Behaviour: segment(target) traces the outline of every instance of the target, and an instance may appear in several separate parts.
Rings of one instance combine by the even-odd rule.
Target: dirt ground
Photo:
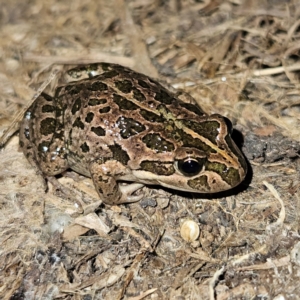
[[[145,196],[140,202],[112,207],[103,205],[96,192],[91,180],[70,171],[45,182],[35,171],[19,150],[17,133],[7,142],[0,155],[0,299],[135,299],[300,299],[300,247],[299,226],[300,198],[299,189],[300,159],[300,98],[299,94],[300,46],[300,0],[262,0],[130,0],[71,0],[60,1],[50,0],[0,0],[0,134],[4,134],[8,127],[18,125],[18,117],[37,92],[49,83],[50,88],[57,84],[55,74],[70,64],[80,64],[103,61],[121,64],[148,75],[175,89],[181,89],[193,96],[207,113],[219,113],[233,121],[235,138],[248,160],[249,168],[246,180],[238,187],[225,193],[203,196],[180,193],[158,187],[144,187],[141,191]],[[180,230],[183,223],[190,219],[201,233],[186,240]]]

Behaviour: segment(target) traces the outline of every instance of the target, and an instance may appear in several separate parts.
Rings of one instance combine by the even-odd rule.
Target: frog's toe
[[[133,184],[129,184],[123,185],[125,184],[119,185],[119,188],[122,194],[122,197],[120,203],[125,203],[136,202],[142,199],[143,198],[143,194],[134,196],[132,194],[136,191],[144,186],[144,184],[136,183],[131,183]]]

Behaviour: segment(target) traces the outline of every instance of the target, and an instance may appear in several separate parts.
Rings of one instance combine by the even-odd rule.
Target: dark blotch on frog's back
[[[107,106],[106,107],[99,109],[99,112],[100,114],[107,113],[111,110],[111,107]]]
[[[123,165],[127,165],[127,164],[130,159],[130,158],[127,153],[127,152],[123,150],[121,146],[117,144],[113,144],[115,145],[110,145],[109,148],[111,150],[113,157],[113,159],[117,161],[122,163]]]
[[[128,138],[137,134],[144,131],[146,128],[144,125],[137,121],[131,118],[127,118],[122,116],[116,122],[117,127],[120,129],[120,134],[123,139],[128,139]]]
[[[144,119],[150,122],[159,123],[164,123],[162,122],[166,121],[163,116],[159,115],[156,114],[150,111],[141,109],[139,113]]]
[[[52,97],[49,95],[45,93],[41,93],[41,95],[45,100],[49,102],[53,102],[53,97]]]
[[[146,100],[146,98],[144,94],[138,89],[137,88],[133,88],[133,98],[136,99],[136,100],[141,102]]]
[[[139,108],[138,106],[131,101],[130,101],[124,97],[114,93],[113,96],[113,101],[118,105],[120,110],[135,110]]]
[[[40,131],[41,135],[45,135],[46,136],[55,132],[56,128],[56,120],[53,118],[46,118],[42,120],[40,126]]]
[[[100,91],[98,92],[103,91],[101,92],[108,90],[108,88],[107,84],[104,83],[100,81],[96,80],[97,81],[92,81],[92,83],[89,83],[87,80],[85,84],[85,89],[92,91]]]
[[[114,83],[117,89],[124,93],[129,93],[133,90],[133,86],[131,81],[129,80],[118,80],[120,81],[115,81],[115,83]]]
[[[77,100],[75,100],[71,110],[71,112],[73,115],[78,111],[80,110],[82,103],[81,105],[81,100],[79,96],[78,98],[75,99]]]
[[[137,81],[140,86],[146,89],[149,89],[150,87],[150,85],[143,80],[139,79]]]
[[[174,99],[173,95],[168,92],[162,88],[162,89],[156,91],[156,93],[154,97],[154,99],[162,103],[167,105],[172,104],[172,101],[173,103],[175,99]]]
[[[91,123],[94,117],[94,113],[92,112],[88,112],[90,113],[87,113],[85,120],[87,123]]]
[[[56,110],[55,106],[51,105],[50,105],[46,104],[48,105],[43,105],[42,108],[42,113],[52,113],[56,111]]]
[[[77,127],[81,129],[84,129],[84,124],[81,120],[79,116],[77,119],[76,117],[76,119],[72,125],[73,127]]]
[[[91,106],[103,105],[103,104],[107,103],[107,99],[103,98],[97,99],[99,98],[90,98],[88,102],[88,105]]]
[[[104,129],[100,126],[96,127],[91,127],[91,131],[93,132],[98,136],[105,136],[105,129]]]
[[[80,147],[82,151],[82,152],[87,153],[91,150],[90,149],[86,142],[84,142]]]
[[[119,74],[120,73],[115,70],[108,70],[101,74],[102,77],[109,79],[115,77],[119,75]]]
[[[69,84],[71,85],[61,86],[63,87],[58,87],[55,94],[57,95],[55,96],[59,95],[61,90],[64,89],[65,93],[67,93],[72,96],[77,95],[83,90],[86,88],[86,85],[82,84]]]

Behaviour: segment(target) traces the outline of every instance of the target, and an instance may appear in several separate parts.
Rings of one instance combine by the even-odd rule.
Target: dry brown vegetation
[[[251,166],[247,179],[238,189],[215,198],[201,199],[154,187],[144,188],[145,199],[138,203],[111,207],[103,206],[90,180],[70,171],[58,178],[49,180],[46,193],[44,181],[34,171],[18,148],[18,135],[12,137],[0,153],[0,299],[265,299],[272,299],[281,295],[285,299],[299,299],[300,291],[299,197],[300,109],[299,85],[300,53],[300,1],[274,0],[170,0],[166,1],[152,0],[97,0],[50,1],[28,0],[0,0],[0,131],[4,131],[53,71],[65,65],[103,61],[123,64],[191,94],[207,113],[220,113],[232,120],[237,131],[244,136],[243,150]],[[187,219],[196,221],[200,228],[200,236],[194,242],[186,242],[180,235],[180,225]]]

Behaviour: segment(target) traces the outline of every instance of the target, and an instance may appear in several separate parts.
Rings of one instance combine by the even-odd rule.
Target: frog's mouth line
[[[213,190],[217,190],[219,192],[230,189],[234,187],[224,181],[220,175],[214,172],[208,171],[201,173],[201,176],[199,174],[192,177],[185,177],[178,174],[174,174],[170,176],[159,175],[155,175],[150,172],[137,170],[132,172],[133,177],[129,178],[122,178],[122,180],[126,180],[138,182],[147,185],[158,185],[162,186],[166,188],[173,189],[185,192],[200,193],[209,193]],[[193,188],[189,183],[191,182],[196,182],[196,185],[200,188]],[[201,181],[199,177],[203,178],[203,175],[206,179]],[[201,183],[204,182],[204,184]]]

